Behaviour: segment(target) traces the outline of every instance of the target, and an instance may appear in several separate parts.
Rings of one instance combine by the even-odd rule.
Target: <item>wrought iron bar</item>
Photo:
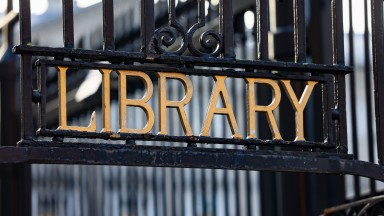
[[[339,65],[345,65],[344,56],[344,40],[343,17],[343,8],[342,1],[336,0],[332,0],[331,4],[332,8],[332,36],[333,58],[333,63]],[[345,153],[348,151],[347,138],[347,131],[346,112],[345,110],[346,106],[345,102],[346,98],[345,81],[345,75],[340,74],[335,76],[336,94],[335,100],[336,106],[338,126],[338,133],[339,151]]]
[[[46,69],[45,65],[41,65],[38,69],[38,75],[37,73],[38,79],[38,87],[39,99],[35,102],[38,102],[39,109],[38,116],[39,121],[38,124],[40,128],[46,128],[46,106],[42,104],[46,104],[46,98],[47,94],[46,87]]]
[[[374,93],[375,103],[376,123],[377,147],[379,162],[382,165],[384,165],[384,119],[383,115],[384,111],[384,85],[381,83],[384,83],[384,60],[384,53],[383,48],[384,44],[383,39],[383,0],[372,0],[371,3],[372,25],[372,43],[373,61],[374,83]]]
[[[162,56],[156,59],[144,59],[144,55],[140,53],[131,53],[119,51],[108,51],[90,50],[40,47],[23,45],[14,46],[13,52],[17,54],[32,54],[40,56],[61,56],[70,58],[85,59],[92,59],[96,61],[101,61],[118,60],[131,62],[168,64],[196,66],[221,67],[234,68],[253,68],[263,70],[293,71],[296,72],[312,72],[334,74],[341,73],[346,74],[352,72],[353,68],[343,65],[331,65],[307,63],[301,63],[277,61],[264,61],[238,60],[234,61],[230,59],[212,58],[203,58],[188,56]]]
[[[306,62],[306,36],[305,15],[305,7],[304,0],[294,0],[293,3],[294,25],[294,38],[295,58],[295,62]]]
[[[364,1],[364,60],[364,64],[365,84],[366,90],[365,88],[365,93],[367,108],[367,113],[366,111],[367,118],[368,144],[368,160],[373,163],[375,162],[374,145],[374,131],[373,126],[374,119],[372,113],[373,110],[372,105],[373,103],[371,95],[372,93],[372,83],[371,85],[372,76],[370,54],[370,48],[369,44],[370,40],[370,34],[368,20],[369,14],[368,16],[369,11],[368,6],[368,1]],[[374,179],[370,179],[370,191],[373,196],[376,191],[376,187]]]
[[[220,149],[196,149],[196,151],[189,151],[185,148],[175,147],[144,146],[106,145],[101,144],[95,145],[76,143],[76,148],[67,144],[55,143],[63,147],[47,147],[53,146],[53,142],[48,142],[46,146],[42,146],[43,142],[39,142],[39,147],[4,147],[0,148],[1,163],[36,163],[85,164],[143,166],[176,167],[186,167],[227,169],[261,170],[295,172],[306,172],[336,174],[349,174],[363,176],[383,181],[384,167],[367,162],[352,160],[349,155],[341,154],[319,153],[289,152],[260,151]]]
[[[24,140],[32,140],[34,135],[33,123],[32,102],[32,62],[32,58],[31,54],[22,54],[21,59],[21,69],[20,82],[22,85],[20,86],[21,98],[22,101],[21,106],[21,138]],[[31,43],[31,19],[30,4],[30,0],[19,0],[20,10],[20,38],[21,44],[29,46]]]
[[[113,4],[114,6],[113,0],[103,0],[103,49],[106,50],[115,50],[115,46],[114,29],[114,13]]]
[[[63,33],[64,47],[69,48],[74,48],[74,25],[73,6],[73,0],[64,0],[62,1],[63,19]]]
[[[220,0],[220,26],[219,24],[221,34],[223,38],[223,57],[226,58],[235,58],[234,46],[233,29],[233,17],[232,4],[232,0]]]
[[[268,2],[266,1],[260,0],[256,0],[256,33],[257,53],[257,59],[262,60],[268,60],[269,56],[268,51]]]
[[[155,53],[153,53],[153,47],[154,49],[152,42],[153,42],[152,38],[154,34],[155,30],[154,8],[154,1],[152,0],[141,0],[141,38],[142,42],[141,49],[144,54],[149,58],[153,58]]]

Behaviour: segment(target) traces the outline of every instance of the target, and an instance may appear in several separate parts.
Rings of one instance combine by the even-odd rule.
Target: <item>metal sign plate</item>
[[[324,104],[327,105],[332,99],[332,80],[323,76],[298,75],[293,73],[267,73],[251,71],[230,69],[194,69],[160,66],[142,66],[89,63],[80,63],[64,61],[55,61],[41,60],[37,62],[39,74],[39,88],[42,96],[39,105],[39,116],[40,128],[37,135],[48,136],[90,138],[98,138],[114,140],[149,140],[194,143],[213,143],[251,145],[262,145],[269,144],[316,148],[335,148],[332,132],[336,129],[332,126],[324,135],[326,142],[306,141],[304,131],[304,110],[314,88],[320,88],[324,90]],[[79,73],[81,69],[98,70],[102,78],[102,113],[93,112],[88,126],[71,125],[67,124],[66,72]],[[193,95],[193,87],[198,83],[192,83],[190,76],[208,76],[213,82],[212,92],[210,92],[210,100],[207,107],[202,107],[200,111],[206,113],[200,131],[192,131],[189,119],[194,117],[187,115],[186,110],[190,104],[192,97],[199,97],[199,94]],[[46,128],[46,77],[47,69],[55,70],[58,75],[58,115],[59,123],[54,130]],[[296,136],[295,140],[285,140],[281,135],[275,116],[273,112],[278,108],[282,97],[287,97],[295,114],[295,126]],[[236,95],[245,98],[245,103],[241,106],[246,107],[246,113],[247,125],[238,125],[232,105],[233,99],[229,93],[226,84],[226,79],[242,79],[244,95]],[[114,132],[111,128],[110,109],[111,76],[118,77],[114,82],[118,82],[119,120],[119,130]],[[226,118],[233,137],[211,137],[209,132],[212,126],[212,121],[215,115],[222,115]],[[129,120],[127,113],[130,107],[139,107],[146,116],[144,127],[140,128],[133,128],[126,126]],[[173,109],[177,110],[179,121],[183,129],[183,134],[169,135],[167,128],[167,109]],[[270,140],[262,140],[257,137],[257,126],[256,113],[264,114],[267,119],[272,136]],[[135,82],[141,82],[144,87],[143,97],[139,99],[128,98],[126,93],[128,89],[127,82],[128,78],[136,78]],[[184,88],[184,94],[180,100],[172,100],[167,97],[167,82],[172,79],[176,80]],[[267,86],[272,95],[269,105],[258,105],[255,95],[258,84]],[[331,106],[324,107],[323,120],[326,125],[331,120]],[[294,92],[291,81],[299,82],[304,86],[303,91],[298,94]],[[148,102],[157,96],[159,112],[154,114],[154,107],[150,106]],[[96,131],[95,115],[102,115],[101,131]],[[158,124],[158,131],[154,131],[154,124]],[[247,134],[241,134],[239,128],[244,130]]]

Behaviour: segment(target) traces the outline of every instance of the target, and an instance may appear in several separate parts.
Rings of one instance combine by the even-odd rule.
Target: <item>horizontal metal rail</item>
[[[69,58],[90,59],[97,61],[124,62],[131,63],[135,62],[146,63],[173,64],[177,65],[198,66],[220,67],[235,68],[254,68],[266,70],[279,70],[299,72],[314,72],[332,74],[339,74],[337,73],[345,74],[353,72],[353,68],[345,65],[328,65],[324,64],[302,63],[276,61],[252,60],[241,60],[217,58],[203,58],[187,56],[160,56],[154,59],[145,58],[145,54],[137,52],[137,53],[119,51],[99,50],[72,49],[70,48],[57,48],[22,45],[18,45],[13,48],[13,52],[16,54],[32,54],[36,56],[53,56],[60,59],[65,57]]]
[[[75,131],[53,130],[46,130],[43,132],[38,130],[38,135],[46,136],[61,137],[93,138],[100,138],[114,140],[140,141],[144,140],[147,141],[157,141],[178,142],[191,143],[220,144],[228,144],[248,146],[254,145],[255,146],[263,146],[289,148],[295,148],[303,150],[303,148],[311,151],[317,148],[324,150],[329,149],[334,151],[335,145],[336,144],[319,142],[303,141],[270,140],[252,139],[242,139],[224,138],[220,138],[201,136],[172,136],[166,135],[144,134],[111,133],[81,132]]]
[[[161,65],[131,65],[109,64],[95,63],[83,62],[61,61],[42,60],[38,60],[36,63],[37,66],[43,65],[47,67],[51,67],[64,66],[72,67],[80,69],[101,69],[124,70],[131,70],[144,71],[149,74],[157,72],[177,72],[182,73],[187,75],[202,76],[210,76],[219,75],[237,78],[253,77],[256,78],[266,78],[276,80],[287,79],[291,80],[306,81],[317,81],[325,83],[332,83],[332,79],[328,77],[322,76],[315,76],[299,75],[295,73],[288,73],[293,71],[286,68],[273,69],[279,72],[278,74],[272,73],[256,72],[252,69],[245,67],[234,68],[234,65],[232,65],[233,69],[223,68],[225,69],[202,69],[177,66],[165,65],[167,66]],[[235,69],[239,69],[241,70],[233,70]]]
[[[224,169],[245,170],[282,171],[333,174],[349,174],[362,176],[384,181],[384,168],[378,165],[362,161],[353,160],[351,155],[342,154],[326,153],[294,152],[285,151],[281,152],[271,151],[217,149],[185,147],[177,147],[125,145],[93,144],[87,144],[75,143],[76,148],[69,143],[61,143],[47,142],[47,145],[59,145],[55,147],[42,146],[45,143],[40,141],[36,147],[33,142],[27,147],[23,146],[15,147],[0,147],[0,164],[11,163],[68,164],[107,165],[142,166],[171,167]]]

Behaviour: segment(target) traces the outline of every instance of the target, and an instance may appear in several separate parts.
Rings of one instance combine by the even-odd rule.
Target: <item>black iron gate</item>
[[[200,50],[193,40],[196,30],[205,26],[205,1],[198,1],[198,22],[186,31],[175,19],[175,1],[169,2],[169,27],[154,29],[154,1],[143,1],[141,22],[142,52],[133,52],[113,51],[113,5],[111,1],[103,3],[103,24],[104,50],[86,50],[74,48],[73,1],[63,1],[63,48],[42,47],[31,45],[31,18],[29,1],[22,1],[20,5],[20,21],[21,45],[14,47],[14,53],[21,53],[22,107],[22,139],[20,148],[2,149],[6,151],[16,151],[20,156],[4,158],[4,162],[51,162],[111,164],[194,167],[273,170],[278,171],[306,171],[332,173],[344,173],[357,174],[369,177],[382,178],[380,166],[354,160],[347,154],[347,142],[345,104],[345,74],[353,70],[344,65],[344,39],[341,1],[332,1],[332,35],[333,65],[324,65],[305,62],[305,43],[304,6],[303,1],[294,2],[294,36],[295,62],[259,60],[255,61],[237,60],[233,56],[232,1],[220,1],[220,31],[208,30],[202,33],[199,40]],[[68,69],[90,68],[120,71],[125,70],[143,71],[154,74],[159,71],[165,71],[196,76],[225,76],[237,78],[254,78],[276,80],[316,81],[321,83],[323,91],[324,142],[311,142],[300,139],[296,141],[285,141],[277,134],[273,134],[273,141],[266,141],[255,138],[226,139],[201,136],[177,136],[159,135],[144,133],[140,134],[123,132],[119,133],[77,132],[70,129],[50,130],[45,128],[45,71],[47,67],[58,67]],[[184,142],[191,146],[195,143],[212,143],[235,144],[247,146],[272,146],[295,148],[305,152],[279,151],[276,156],[276,152],[254,151],[220,151],[207,152],[199,149],[179,148],[154,148],[146,146],[107,146],[115,149],[107,155],[103,154],[104,145],[62,143],[63,137],[95,138],[127,140],[127,144],[135,140]],[[38,135],[42,135],[54,137],[52,142],[43,142],[35,139],[35,130],[33,124],[32,101],[39,104],[39,126]],[[56,60],[41,60],[36,63],[39,71],[38,89],[31,89],[32,81],[32,56],[52,56]],[[175,30],[181,35],[181,46],[175,51],[165,51],[163,46],[170,46],[176,41]],[[257,34],[260,40],[266,40],[264,31],[268,31],[259,21]],[[224,68],[222,69],[198,69],[199,66]],[[374,44],[379,43],[375,28],[373,40]],[[265,46],[259,46],[259,57],[264,52]],[[135,160],[115,160],[125,156]],[[107,61],[113,64],[100,64],[96,61]],[[278,73],[258,73],[262,71],[277,71]],[[266,16],[261,10],[258,17]],[[381,62],[374,60],[375,65]],[[84,148],[79,153],[79,147]],[[191,54],[184,56],[187,51]],[[156,64],[155,68],[149,64]],[[159,162],[155,158],[162,158]],[[22,153],[27,150],[28,154]],[[192,156],[193,160],[188,160]]]
[[[268,32],[272,31],[268,19],[268,5],[263,1],[256,1],[255,12],[256,60],[243,60],[235,58],[232,0],[221,0],[218,5],[219,29],[211,28],[206,23],[206,2],[200,0],[191,5],[197,6],[197,22],[187,28],[176,19],[176,0],[168,1],[168,26],[155,28],[155,3],[151,0],[141,0],[141,52],[129,52],[115,48],[113,1],[103,1],[103,49],[84,49],[75,47],[73,1],[62,0],[64,47],[57,48],[33,45],[31,23],[30,4],[29,0],[20,0],[20,45],[15,46],[13,51],[21,55],[21,102],[22,138],[17,147],[0,147],[1,163],[45,163],[140,166],[253,170],[303,172],[337,174],[351,174],[383,181],[383,169],[380,162],[375,165],[371,149],[369,162],[358,160],[348,153],[346,89],[346,74],[353,72],[352,67],[345,66],[344,55],[343,1],[330,1],[331,46],[333,63],[319,64],[309,62],[307,58],[305,11],[304,1],[294,0],[292,9],[293,25],[293,48],[294,58],[276,61],[269,60]],[[138,133],[127,130],[120,124],[119,131],[108,130],[108,118],[105,114],[110,112],[109,90],[106,85],[110,78],[110,73],[119,77],[120,88],[134,84],[121,78],[127,75],[125,71],[141,72],[133,76],[144,79],[146,93],[150,92],[148,87],[157,83],[159,92],[168,86],[160,84],[167,78],[181,80],[186,99],[189,84],[183,77],[202,77],[215,78],[211,98],[222,98],[222,107],[214,106],[212,115],[223,115],[228,118],[221,124],[230,124],[228,133],[235,138],[217,136],[209,132],[210,125],[203,122],[201,135],[190,133],[187,121],[183,120],[183,110],[180,104],[160,107],[156,112],[161,116],[161,111],[170,107],[177,109],[183,129],[179,134],[167,134],[167,124],[161,125],[161,119],[158,128],[150,127],[148,131]],[[93,115],[88,129],[66,125],[66,114],[59,113],[59,122],[54,125],[47,125],[47,99],[52,96],[47,90],[47,73],[56,70],[58,74],[57,83],[59,99],[59,112],[66,113],[66,82],[66,74],[75,73],[91,69],[99,70],[103,77],[102,104],[103,109],[95,115],[103,115],[103,131],[93,129]],[[295,110],[292,114],[296,114],[296,139],[285,139],[283,131],[279,132],[271,110],[257,110],[264,106],[252,105],[254,90],[250,85],[257,83],[272,86],[273,97],[269,96],[265,101],[280,101],[277,92],[285,92]],[[375,49],[382,46],[382,1],[371,1],[372,28],[372,45],[376,114],[377,148],[379,162],[382,156],[381,125],[381,80],[382,49]],[[305,95],[306,89],[311,87],[311,82],[321,104],[319,121],[322,126],[320,139],[305,140],[299,129],[300,110],[294,101],[294,96]],[[254,134],[252,124],[236,125],[236,116],[232,116],[230,105],[227,101],[225,83],[226,79],[245,80],[243,97],[249,97],[245,104],[248,122],[254,122],[250,109],[266,113],[266,123],[255,123],[261,130]],[[146,111],[146,120],[151,119],[151,113],[145,105],[130,104]],[[117,88],[120,103],[125,102],[127,95]],[[246,126],[242,133],[238,133],[239,126]],[[265,94],[270,94],[271,88],[265,88]],[[194,112],[189,112],[189,118],[194,119]],[[169,142],[177,144],[164,145],[160,142]],[[118,114],[124,116],[125,112],[120,110]],[[34,122],[34,112],[39,114]],[[355,153],[357,144],[353,140]],[[294,89],[290,83],[295,83]],[[209,131],[204,130],[204,124]],[[353,66],[351,59],[348,63]]]

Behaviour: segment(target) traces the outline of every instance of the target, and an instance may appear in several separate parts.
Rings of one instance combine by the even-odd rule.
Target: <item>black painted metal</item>
[[[114,50],[115,48],[114,29],[114,15],[113,4],[113,0],[103,0],[103,19],[104,17],[103,24],[104,46],[103,44],[103,46],[104,50]]]
[[[383,98],[384,94],[384,86],[382,85],[384,77],[383,75],[384,67],[384,63],[382,59],[384,58],[384,53],[382,47],[384,46],[383,37],[383,2],[379,0],[371,1],[372,25],[372,43],[373,61],[374,83],[374,88],[376,119],[377,144],[379,163],[384,166],[384,118],[382,118],[384,111],[384,102]]]
[[[21,57],[21,73],[20,77],[21,81],[21,98],[22,102],[21,107],[21,138],[27,140],[33,139],[34,133],[33,124],[32,103],[31,105],[32,97],[32,70],[31,66],[32,62],[31,58],[32,58],[31,54],[22,54]],[[21,44],[26,45],[31,45],[31,25],[30,0],[20,0],[20,38]]]
[[[260,60],[268,60],[268,5],[266,1],[258,0],[256,2],[256,22],[257,52],[257,59]]]
[[[7,4],[6,11],[0,19],[0,103],[1,110],[0,119],[0,146],[12,146],[14,149],[18,140],[20,140],[20,121],[15,119],[20,119],[18,94],[18,84],[16,81],[18,77],[18,57],[12,54],[12,47],[14,44],[14,30],[18,20],[19,14],[13,10],[13,0],[2,1],[2,4]],[[0,215],[30,215],[31,209],[31,174],[30,165],[26,164],[8,164],[0,166]]]
[[[294,18],[294,38],[295,58],[295,62],[306,62],[306,37],[305,16],[305,7],[304,0],[294,0],[293,3],[294,12],[293,10]]]
[[[337,113],[336,118],[339,130],[337,132],[338,134],[339,144],[338,151],[345,153],[348,151],[347,138],[346,106],[345,101],[346,101],[345,82],[345,74],[339,74],[335,76],[335,87],[336,92],[335,97],[335,101],[336,109]],[[331,4],[332,6],[332,35],[333,57],[333,63],[337,65],[345,65],[344,56],[344,41],[343,18],[343,10],[342,1],[332,0]]]
[[[198,9],[197,22],[187,29],[177,21],[175,0],[169,0],[168,11],[168,26],[155,29],[154,0],[141,0],[141,52],[115,51],[113,7],[113,1],[103,1],[103,50],[88,50],[74,48],[73,1],[63,0],[63,40],[64,46],[59,48],[31,46],[31,17],[29,0],[20,0],[20,44],[14,48],[14,53],[21,54],[22,140],[19,148],[0,148],[0,163],[65,163],[149,166],[191,167],[210,168],[283,171],[348,174],[360,175],[384,181],[382,166],[351,159],[348,155],[346,111],[345,74],[352,72],[352,68],[344,65],[344,42],[342,1],[332,0],[332,31],[333,65],[309,64],[306,59],[306,36],[304,0],[295,0],[293,5],[295,62],[275,61],[268,61],[268,7],[265,1],[256,1],[256,14],[257,60],[236,60],[233,46],[234,41],[232,0],[221,0],[219,4],[219,30],[207,29],[205,11],[205,0],[197,0]],[[88,133],[46,129],[45,122],[46,91],[45,69],[59,65],[89,69],[108,68],[116,70],[129,69],[144,71],[149,74],[159,71],[171,71],[196,76],[224,75],[237,78],[252,77],[260,77],[278,80],[287,79],[300,81],[317,80],[323,85],[324,142],[304,141],[300,142],[277,140],[272,141],[257,139],[233,139],[191,136],[164,136],[149,134]],[[196,147],[196,143],[229,144],[252,146],[247,150],[224,150],[178,147],[172,148],[129,145],[121,146],[72,143],[42,142],[35,139],[35,135],[52,137],[63,142],[63,137],[98,138],[113,140],[126,140],[128,144],[134,144],[134,140],[155,141],[166,141],[184,143]],[[380,115],[382,90],[380,86],[382,63],[382,49],[374,49],[382,45],[382,1],[373,1],[372,7],[373,21],[374,67],[375,72],[377,132],[382,131]],[[67,58],[72,60],[52,61],[41,60],[37,62],[39,73],[38,89],[32,89],[32,56],[59,59]],[[33,127],[32,102],[39,102],[39,129]],[[279,151],[256,151],[254,146],[281,147]],[[379,158],[382,157],[381,136],[378,135]],[[201,69],[196,66],[206,66],[210,69]],[[293,148],[303,152],[290,152]],[[99,63],[105,61],[113,64]]]
[[[348,216],[359,215],[373,215],[371,216],[379,215],[383,215],[384,213],[384,196],[382,195],[380,196],[376,196],[364,199],[346,204],[329,208],[325,209],[322,215],[325,216],[331,216],[344,215]]]
[[[2,159],[1,163],[38,163],[87,164],[122,165],[133,166],[186,167],[226,169],[257,170],[303,172],[323,173],[334,174],[350,174],[363,176],[377,179],[383,181],[384,168],[378,165],[373,165],[366,162],[351,160],[352,155],[321,153],[284,152],[268,151],[218,149],[197,148],[192,150],[187,147],[133,146],[78,143],[70,145],[67,143],[39,142],[29,144],[36,147],[17,147],[19,148],[5,147],[0,149],[0,154]]]
[[[364,3],[364,14],[365,12],[364,21],[364,64],[365,80],[366,92],[365,96],[366,98],[367,110],[366,114],[367,118],[368,142],[368,158],[369,162],[374,163],[375,159],[374,149],[375,141],[375,136],[373,127],[374,127],[373,109],[372,96],[371,98],[372,91],[371,93],[372,86],[371,82],[372,78],[371,63],[370,48],[370,44],[369,20],[368,22],[369,17],[368,13],[369,13],[368,3],[366,0]],[[376,187],[374,179],[370,179],[370,189],[372,196],[376,191]]]
[[[73,6],[73,1],[71,0],[64,0],[62,1],[63,19],[63,35],[64,47],[70,48],[74,48],[74,25]]]

